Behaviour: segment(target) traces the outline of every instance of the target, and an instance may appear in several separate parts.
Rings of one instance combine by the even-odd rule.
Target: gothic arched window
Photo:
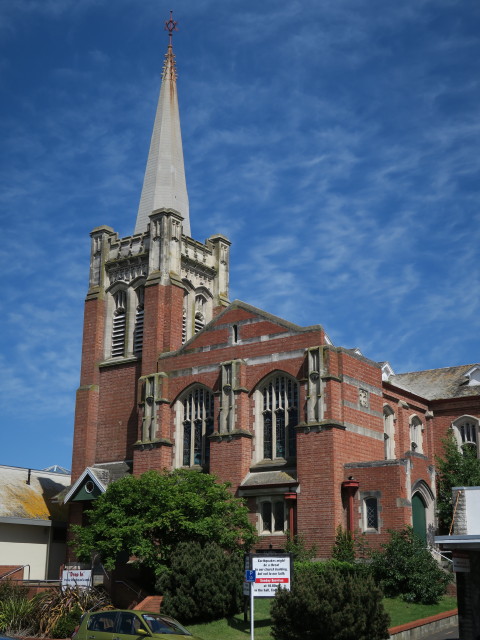
[[[208,436],[213,433],[214,417],[214,395],[204,387],[195,387],[185,396],[181,402],[182,413],[181,430],[181,447],[182,449],[181,466],[208,465],[210,449]]]
[[[479,423],[478,419],[471,416],[463,416],[453,422],[454,431],[458,444],[462,451],[464,451],[468,448],[474,451],[478,458],[478,437]]]
[[[143,340],[144,318],[144,287],[140,287],[136,290],[137,302],[135,313],[135,320],[133,338],[133,351],[135,355],[141,355],[143,348]]]
[[[419,453],[423,453],[423,437],[422,432],[423,426],[420,420],[417,416],[413,416],[410,420],[410,432],[411,450]]]
[[[114,294],[114,309],[112,327],[112,334],[111,357],[120,357],[124,356],[125,349],[126,327],[127,295],[127,290],[121,289]]]
[[[203,295],[196,295],[195,300],[194,330],[194,333],[198,333],[205,325],[205,314],[207,301]]]
[[[263,459],[286,459],[296,456],[296,435],[294,427],[298,424],[298,385],[296,381],[286,375],[276,374],[261,386],[259,390],[261,397],[262,409],[261,407],[263,446]]]
[[[395,416],[393,411],[389,405],[385,405],[383,410],[384,428],[384,436],[385,452],[384,450],[386,460],[395,458]]]

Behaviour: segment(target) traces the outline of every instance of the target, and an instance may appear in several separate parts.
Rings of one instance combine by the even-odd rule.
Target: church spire
[[[141,233],[146,231],[152,211],[162,208],[173,209],[179,212],[183,217],[183,233],[190,237],[189,204],[185,176],[176,80],[176,66],[172,43],[172,36],[177,24],[173,19],[171,10],[170,18],[165,24],[165,28],[169,33],[169,41],[163,69],[162,81],[143,185],[134,233]]]

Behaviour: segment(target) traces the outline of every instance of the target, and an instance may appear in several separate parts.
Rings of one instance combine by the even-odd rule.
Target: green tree
[[[239,612],[243,603],[243,580],[244,564],[242,555],[223,550],[216,542],[209,542],[202,546],[199,542],[183,542],[171,553],[171,567],[161,575],[157,582],[157,591],[163,595],[162,612],[182,620],[185,624],[210,621],[231,616]]]
[[[295,567],[295,576],[291,591],[279,589],[272,605],[272,634],[275,640],[363,640],[380,640],[389,638],[388,627],[389,620],[382,604],[382,593],[375,585],[370,575],[354,571],[351,567],[345,571],[340,570],[335,564],[325,563],[302,563],[302,567]],[[325,565],[320,568],[316,566],[321,564]]]
[[[249,549],[256,538],[255,530],[248,518],[248,510],[243,501],[233,496],[226,483],[217,483],[214,476],[189,470],[179,470],[161,473],[151,470],[138,477],[127,476],[109,485],[106,491],[93,504],[88,514],[88,527],[72,526],[74,538],[72,543],[79,560],[88,560],[92,551],[100,552],[104,564],[107,569],[115,568],[119,555],[124,554],[134,558],[136,563],[150,569],[158,576],[169,565],[171,552],[182,541],[196,541],[202,544],[209,541],[216,541],[223,549],[241,553]]]
[[[370,568],[375,578],[387,597],[401,596],[406,602],[416,602],[426,604],[435,604],[444,593],[447,585],[453,577],[444,571],[438,564],[420,538],[416,535],[411,527],[407,526],[402,531],[392,531],[390,541],[382,547],[384,551],[373,553]]]
[[[336,531],[335,541],[332,550],[332,557],[337,560],[351,563],[355,562],[355,542],[353,534],[348,530],[343,529],[342,524],[339,524]]]
[[[470,445],[464,445],[460,450],[452,430],[451,428],[442,442],[444,453],[443,457],[436,457],[437,475],[437,510],[439,521],[439,529],[442,534],[448,534],[452,522],[453,516],[452,488],[460,486],[480,486],[480,461],[477,457],[476,449]]]

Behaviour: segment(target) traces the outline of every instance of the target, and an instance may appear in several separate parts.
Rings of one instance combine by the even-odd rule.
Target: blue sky
[[[133,232],[167,42],[164,24],[172,8],[180,30],[175,36],[182,131],[193,236],[200,241],[219,231],[232,239],[230,299],[238,298],[302,325],[322,323],[335,345],[359,348],[369,358],[389,361],[396,372],[479,362],[480,315],[480,4],[475,0],[288,0],[173,0],[167,5],[149,0],[0,0],[1,147],[0,188],[2,294],[0,348],[0,464],[41,468],[56,463],[70,468],[75,390],[78,386],[83,306],[88,281],[89,231],[105,223],[125,237]]]

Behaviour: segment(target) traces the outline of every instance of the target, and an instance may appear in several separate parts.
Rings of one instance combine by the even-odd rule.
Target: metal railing
[[[13,569],[0,577],[0,580],[4,579],[16,573],[22,569],[24,569],[28,566],[28,576],[27,580],[30,580],[30,572],[31,568],[29,564],[25,564],[25,565],[20,566]],[[19,579],[22,580],[24,579]]]
[[[443,559],[447,561],[452,564],[453,564],[453,560],[442,553],[432,546],[427,547],[429,548],[430,552],[431,552],[438,555],[439,556]]]

